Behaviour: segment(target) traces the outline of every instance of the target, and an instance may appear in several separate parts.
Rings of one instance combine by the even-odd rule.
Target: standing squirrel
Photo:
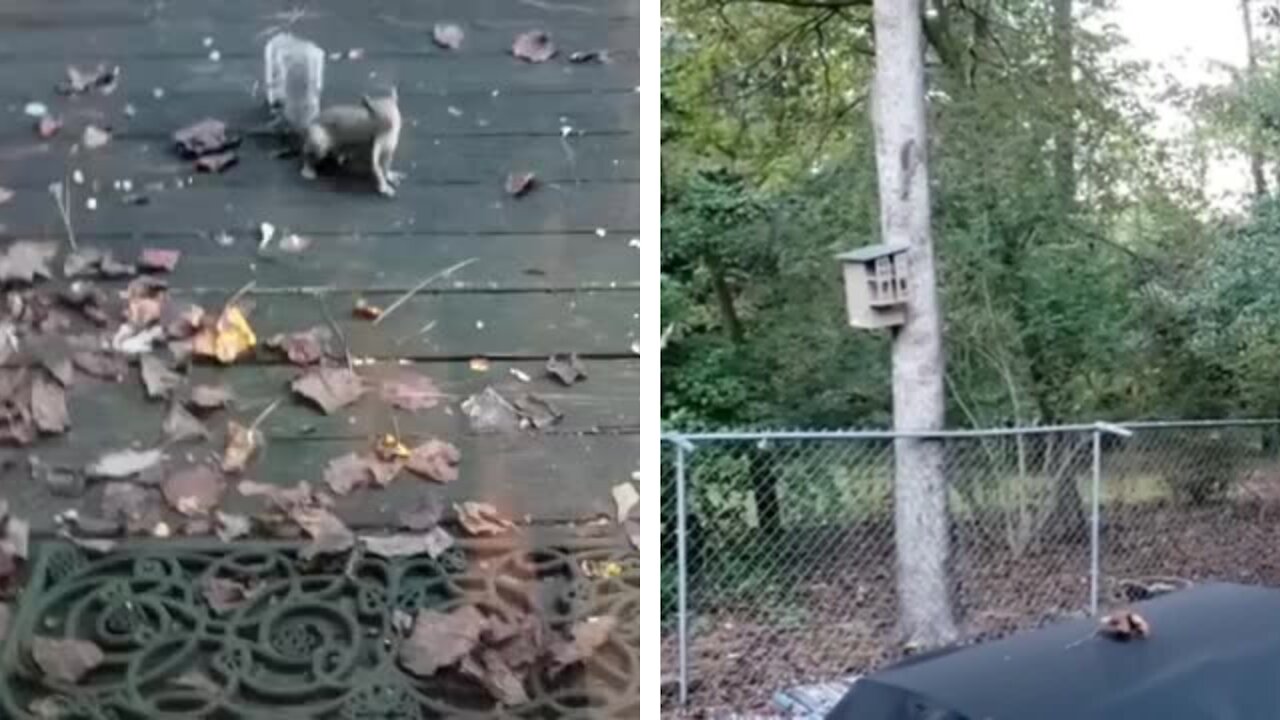
[[[337,105],[320,110],[320,98],[323,87],[324,51],[313,43],[282,33],[271,38],[266,47],[266,88],[267,102],[288,134],[300,142],[302,159],[301,175],[309,180],[315,178],[317,164],[331,160],[343,165],[351,154],[367,153],[379,193],[392,197],[401,175],[391,169],[402,125],[396,88],[377,96],[365,95],[360,104]]]

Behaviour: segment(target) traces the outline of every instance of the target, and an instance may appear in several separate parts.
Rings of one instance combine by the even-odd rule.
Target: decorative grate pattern
[[[574,546],[531,549],[513,544],[463,544],[437,560],[421,557],[390,560],[366,555],[302,561],[294,544],[138,543],[97,557],[63,541],[38,544],[29,584],[9,628],[0,659],[0,715],[17,720],[58,717],[74,720],[242,719],[423,720],[436,717],[603,718],[638,716],[638,557],[612,544],[583,540]],[[396,661],[404,619],[421,609],[450,610],[464,604],[474,604],[490,617],[511,620],[532,612],[545,620],[550,632],[564,633],[575,621],[592,616],[612,616],[618,621],[607,642],[584,664],[554,675],[540,663],[525,678],[529,703],[502,709],[480,683],[452,669],[425,680],[401,671]],[[43,678],[29,655],[36,636],[90,640],[104,651],[106,660],[74,686]],[[260,589],[242,602],[212,606],[201,590],[211,578],[253,584]]]

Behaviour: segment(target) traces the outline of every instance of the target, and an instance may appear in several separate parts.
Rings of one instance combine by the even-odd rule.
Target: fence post
[[[1100,566],[1099,555],[1100,496],[1101,488],[1101,429],[1096,427],[1092,434],[1092,448],[1093,454],[1090,529],[1091,533],[1090,544],[1091,553],[1090,568],[1090,614],[1095,617],[1098,613],[1099,595]]]
[[[688,663],[687,560],[686,517],[687,511],[685,465],[685,451],[687,443],[683,438],[677,438],[675,445],[676,450],[675,467],[676,471],[677,553],[678,575],[677,581],[678,601],[677,613],[678,617],[678,701],[681,706],[687,704],[689,685],[688,678],[689,668]]]

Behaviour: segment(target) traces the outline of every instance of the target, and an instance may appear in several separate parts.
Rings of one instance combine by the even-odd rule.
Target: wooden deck
[[[435,435],[456,444],[463,454],[460,479],[442,488],[446,501],[483,500],[534,524],[577,521],[613,513],[610,490],[638,467],[638,249],[638,84],[639,0],[318,1],[290,3],[253,0],[11,0],[0,5],[0,185],[15,194],[0,207],[0,239],[66,239],[63,224],[47,186],[80,171],[86,181],[73,187],[73,225],[79,246],[100,246],[129,261],[144,247],[177,248],[183,257],[169,278],[173,294],[215,308],[251,280],[252,324],[260,338],[326,324],[326,305],[356,357],[414,365],[451,395],[446,407],[395,415],[373,396],[328,417],[288,395],[297,367],[264,357],[227,368],[196,364],[190,382],[226,382],[241,400],[229,416],[247,421],[278,397],[287,399],[262,425],[268,443],[245,476],[264,483],[319,482],[325,463],[396,427],[409,440]],[[344,57],[326,62],[325,104],[354,100],[372,82],[396,83],[406,124],[395,166],[408,174],[396,199],[379,197],[364,178],[301,180],[296,160],[273,157],[278,141],[251,133],[239,150],[239,164],[220,175],[197,174],[172,149],[171,133],[203,118],[216,118],[245,133],[267,120],[261,91],[263,43],[272,30],[288,29]],[[8,448],[0,489],[15,514],[48,531],[57,510],[98,508],[97,487],[80,498],[57,498],[30,478],[25,457],[80,466],[109,449],[158,443],[166,404],[146,399],[135,372],[117,385],[79,377],[69,393],[71,431],[24,448]],[[458,405],[489,384],[508,393],[535,392],[553,400],[564,413],[564,422],[544,431],[495,436],[472,434]],[[361,490],[339,499],[339,513],[352,527],[386,526],[424,482],[404,476],[387,489]],[[385,307],[422,278],[471,257],[477,260],[446,282],[429,287],[376,326],[349,313],[357,297]],[[116,91],[65,98],[54,91],[69,64],[88,69],[102,63],[121,67]],[[509,54],[515,35],[534,28],[549,31],[561,54],[543,65],[523,63]],[[541,370],[549,353],[579,352],[590,378],[569,388],[556,385]],[[264,222],[312,240],[300,254],[258,248],[257,227]],[[59,135],[43,141],[22,109],[32,101],[44,103],[66,123]],[[447,52],[432,44],[431,27],[441,21],[459,23],[467,33],[461,49]],[[71,151],[87,122],[112,129],[114,139],[101,149]],[[511,171],[534,171],[540,185],[526,197],[511,199],[502,186]],[[221,418],[210,442],[171,449],[196,457],[221,450]],[[569,63],[570,52],[608,50],[608,63]],[[127,180],[149,203],[127,204],[117,181]],[[222,507],[243,511],[255,502],[232,493]],[[487,373],[469,367],[476,356],[492,360]],[[510,369],[527,372],[533,382],[518,381]]]

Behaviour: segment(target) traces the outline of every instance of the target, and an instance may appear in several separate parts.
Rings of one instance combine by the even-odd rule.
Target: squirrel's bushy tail
[[[278,33],[270,38],[265,47],[265,91],[268,105],[281,116],[292,132],[301,133],[319,114],[323,83],[325,54],[322,48],[314,43],[287,33]]]

